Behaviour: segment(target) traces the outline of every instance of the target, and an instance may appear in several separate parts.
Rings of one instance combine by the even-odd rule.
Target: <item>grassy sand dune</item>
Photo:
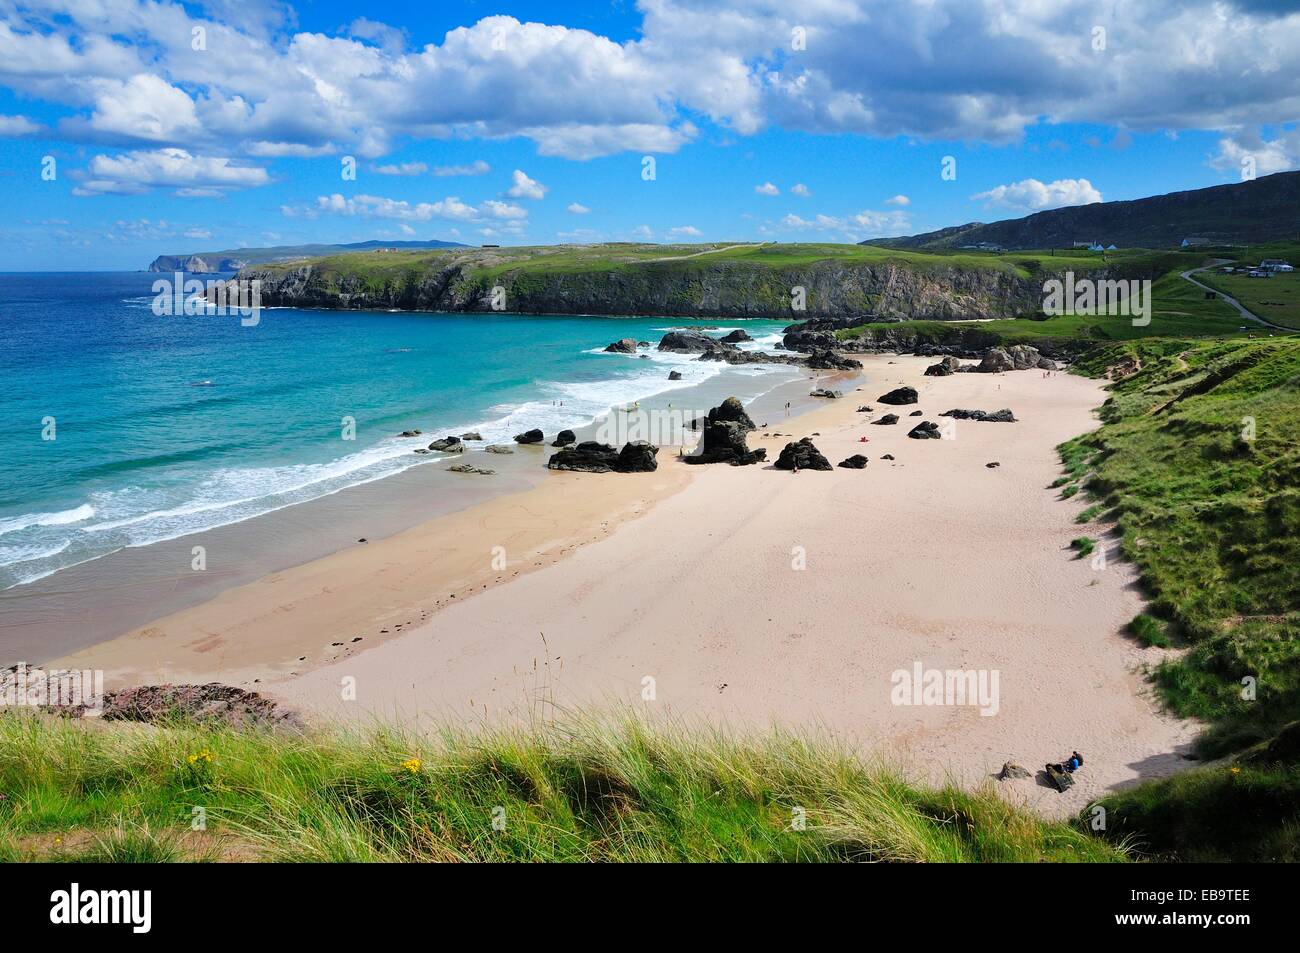
[[[634,720],[577,719],[520,730],[422,737],[395,731],[297,733],[77,722],[11,712],[0,720],[0,860],[550,861],[839,861],[950,862],[1123,861],[1126,853],[1067,823],[1049,823],[1003,802],[992,790],[922,789],[882,767],[864,766],[827,741],[776,735],[742,744],[719,732],[652,730]],[[191,830],[196,816],[204,816],[206,831]]]

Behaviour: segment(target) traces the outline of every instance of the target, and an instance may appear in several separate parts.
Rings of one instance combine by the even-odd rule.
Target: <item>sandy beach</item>
[[[1032,770],[1079,750],[1087,764],[1065,796],[1029,780],[1002,783],[1007,794],[1053,816],[1069,814],[1111,787],[1180,770],[1195,726],[1161,715],[1138,669],[1160,656],[1119,633],[1142,606],[1133,570],[1112,553],[1103,570],[1074,557],[1069,540],[1099,531],[1074,524],[1083,505],[1047,487],[1061,473],[1055,445],[1097,425],[1092,411],[1105,397],[1097,381],[1031,371],[924,378],[929,359],[882,355],[864,357],[864,383],[816,411],[762,428],[749,437],[774,460],[787,441],[810,435],[832,464],[856,452],[871,457],[866,469],[789,473],[767,465],[687,467],[665,450],[656,474],[549,474],[535,486],[244,585],[50,665],[106,669],[109,684],[217,680],[256,689],[321,718],[494,721],[531,718],[574,707],[634,710],[654,717],[762,730],[772,725],[825,731],[920,778],[978,783],[1011,759]],[[925,670],[976,672],[997,680],[993,705],[898,703],[895,672]],[[1018,423],[955,422],[954,440],[908,440],[910,426],[952,408],[1003,409],[1014,411]],[[921,392],[916,407],[889,408],[875,398],[904,382]],[[901,413],[896,427],[867,424],[888,410]]]

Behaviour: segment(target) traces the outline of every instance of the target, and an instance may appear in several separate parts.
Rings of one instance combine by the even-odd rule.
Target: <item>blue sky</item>
[[[584,5],[535,2],[388,3],[365,10],[339,2],[283,5],[224,0],[208,5],[112,0],[96,5],[0,0],[0,179],[10,211],[0,224],[7,270],[138,269],[156,255],[274,244],[441,238],[469,243],[536,244],[570,241],[858,240],[1023,215],[1061,205],[1132,198],[1241,180],[1243,160],[1263,175],[1300,166],[1300,16],[1270,2],[1034,2],[811,0],[799,6],[764,0],[649,0]],[[940,175],[945,156],[956,158],[955,180]],[[655,159],[655,179],[641,176],[645,156]],[[348,156],[355,160],[355,180],[342,174]]]

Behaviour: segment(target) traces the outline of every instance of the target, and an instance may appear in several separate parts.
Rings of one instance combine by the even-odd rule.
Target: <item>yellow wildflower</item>
[[[407,771],[413,774],[419,773],[422,767],[422,761],[418,758],[413,757],[401,762],[401,767]]]

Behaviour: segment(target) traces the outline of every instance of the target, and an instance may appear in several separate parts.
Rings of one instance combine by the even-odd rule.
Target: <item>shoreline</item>
[[[1061,472],[1055,445],[1095,426],[1100,384],[1066,375],[1047,380],[1036,371],[924,378],[928,358],[869,356],[861,391],[749,435],[773,459],[787,440],[810,434],[832,464],[867,445],[868,469],[789,474],[770,465],[687,467],[670,458],[654,474],[551,474],[545,485],[277,575],[58,663],[108,669],[106,681],[221,680],[253,689],[324,721],[518,723],[550,708],[633,708],[653,717],[740,727],[814,727],[935,781],[975,785],[1010,759],[1033,769],[1078,749],[1089,765],[1064,796],[1028,780],[1001,783],[999,790],[1047,815],[1075,812],[1107,789],[1180,771],[1196,726],[1161,714],[1139,670],[1162,652],[1139,648],[1119,631],[1143,607],[1133,568],[1117,560],[1098,573],[1068,550],[1080,505],[1065,505],[1047,485]],[[1000,671],[1002,698],[995,718],[968,706],[908,707],[891,703],[889,677],[919,662],[932,669]],[[951,407],[1013,408],[1014,424],[958,421],[958,440],[907,440],[909,407],[895,427],[866,426],[858,408],[901,382],[918,387],[926,420]],[[490,546],[506,546],[508,569],[491,574]],[[435,550],[438,537],[455,540],[452,556]],[[792,554],[801,548],[807,571],[793,571]],[[642,697],[647,675],[657,688],[651,701]],[[339,691],[347,678],[355,687],[354,700]]]
[[[359,545],[373,546],[438,520],[500,500],[528,494],[559,475],[545,469],[553,432],[544,444],[515,446],[513,455],[488,454],[478,450],[450,457],[234,523],[100,556],[33,582],[0,592],[4,613],[3,648],[9,664],[21,662],[42,666],[59,657],[84,652],[221,597],[226,593],[354,549]],[[777,382],[750,400],[754,412],[775,417],[789,400],[794,415],[806,412],[820,403],[807,390],[842,378],[841,372],[800,370],[800,376]],[[712,377],[687,389],[670,390],[640,402],[647,409],[676,404],[717,403],[732,384]],[[497,470],[493,476],[447,473],[446,467],[463,461]],[[191,571],[191,550],[197,544],[206,550],[207,570]],[[601,420],[574,428],[579,440],[593,438]],[[412,442],[413,448],[443,434],[439,430]],[[663,461],[673,448],[665,447],[659,458]]]

